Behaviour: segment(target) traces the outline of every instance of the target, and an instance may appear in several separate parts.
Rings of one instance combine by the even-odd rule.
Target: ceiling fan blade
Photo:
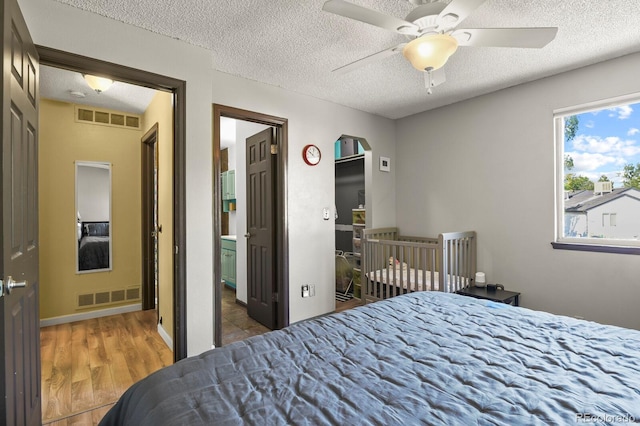
[[[493,47],[539,48],[544,47],[555,38],[558,28],[554,27],[544,27],[542,28],[495,28],[473,29],[461,29],[454,31],[451,35],[458,40],[459,46],[469,46],[476,47],[480,46]]]
[[[401,52],[404,47],[407,43],[402,43],[398,45],[373,54],[348,64],[331,71],[337,74],[344,74],[371,63],[381,60],[385,58]]]
[[[342,0],[329,0],[323,4],[323,10],[332,13],[355,20],[379,27],[385,29],[403,34],[419,35],[419,28],[414,24],[398,18]]]
[[[454,0],[438,15],[437,21],[438,27],[445,28],[452,28],[456,26],[465,19],[478,7],[483,4],[486,0]]]

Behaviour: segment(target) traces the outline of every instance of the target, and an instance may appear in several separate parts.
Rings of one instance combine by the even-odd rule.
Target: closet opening
[[[360,259],[361,251],[360,246],[361,234],[367,223],[366,200],[367,170],[371,170],[367,160],[370,160],[370,146],[364,138],[343,135],[335,141],[334,149],[335,167],[335,252],[336,311],[350,308],[360,303]]]

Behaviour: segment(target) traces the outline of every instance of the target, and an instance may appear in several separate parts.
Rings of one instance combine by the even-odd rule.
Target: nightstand
[[[519,299],[520,293],[498,289],[496,290],[488,290],[487,287],[480,287],[470,286],[456,292],[458,294],[471,297],[509,304],[515,306],[519,306]]]

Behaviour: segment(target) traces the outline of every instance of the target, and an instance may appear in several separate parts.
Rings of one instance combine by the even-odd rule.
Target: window
[[[640,254],[640,94],[636,94],[555,111],[554,116],[556,147],[556,236],[553,244],[555,248],[633,253]]]
[[[608,226],[616,226],[616,213],[602,213],[602,225],[603,227]]]

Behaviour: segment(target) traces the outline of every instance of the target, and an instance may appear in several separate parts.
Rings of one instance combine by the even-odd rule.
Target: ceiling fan
[[[334,72],[345,73],[373,62],[401,52],[416,69],[424,73],[426,86],[430,95],[431,89],[445,81],[443,66],[459,46],[475,47],[479,46],[488,47],[542,48],[554,39],[558,29],[554,27],[530,28],[495,28],[457,29],[458,25],[487,0],[453,0],[448,4],[438,1],[429,2],[424,5],[425,0],[409,0],[418,6],[402,19],[342,0],[329,0],[324,3],[323,10],[338,15],[406,35],[410,40],[333,70]]]

